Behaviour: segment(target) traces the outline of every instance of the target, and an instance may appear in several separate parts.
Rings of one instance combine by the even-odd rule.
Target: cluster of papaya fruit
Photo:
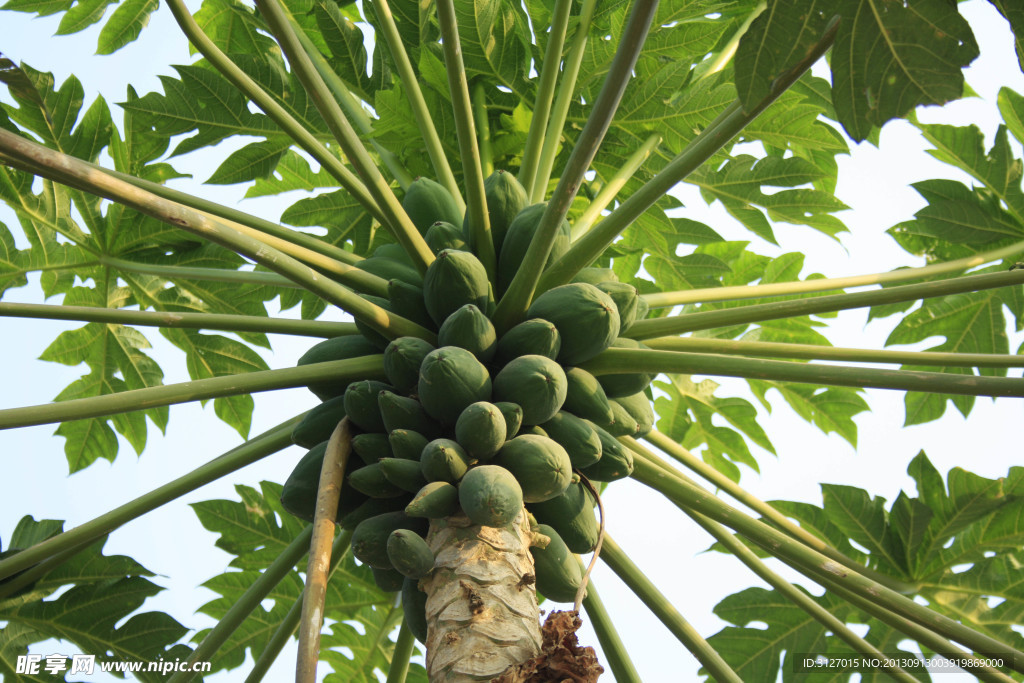
[[[618,282],[611,269],[585,268],[574,282],[543,293],[532,302],[525,320],[499,336],[490,319],[496,305],[489,277],[469,246],[469,231],[449,193],[436,182],[420,178],[409,187],[402,204],[437,255],[423,277],[393,244],[378,250],[360,266],[389,280],[389,298],[374,303],[437,332],[437,347],[415,336],[389,340],[358,322],[362,334],[332,338],[313,346],[299,361],[299,365],[382,353],[386,382],[374,379],[351,383],[319,382],[309,387],[323,401],[293,429],[293,442],[309,449],[286,481],[281,499],[286,511],[312,521],[319,477],[328,439],[343,416],[356,428],[337,513],[338,524],[351,531],[354,557],[371,567],[380,588],[401,592],[408,622],[422,642],[426,637],[425,598],[416,583],[434,566],[434,556],[424,539],[430,521],[462,512],[476,525],[501,527],[512,523],[525,505],[540,534],[551,540],[545,547],[532,547],[538,592],[554,601],[571,602],[583,576],[573,554],[592,552],[599,537],[594,496],[581,478],[605,483],[630,475],[633,457],[615,437],[643,435],[652,428],[654,418],[648,394],[651,375],[615,374],[596,377],[578,366],[608,348],[639,346],[621,335],[646,310],[634,286]],[[498,296],[518,270],[546,205],[526,205],[526,194],[512,174],[498,171],[484,183],[492,235],[499,258]],[[555,259],[570,243],[567,223],[553,255]]]

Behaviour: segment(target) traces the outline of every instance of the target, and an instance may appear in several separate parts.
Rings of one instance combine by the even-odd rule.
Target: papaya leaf
[[[1014,34],[1014,42],[1020,68],[1024,71],[1024,9],[1010,0],[990,0],[1008,22]]]

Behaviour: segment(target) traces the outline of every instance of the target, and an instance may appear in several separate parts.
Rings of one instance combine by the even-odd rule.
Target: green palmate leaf
[[[351,18],[345,15],[342,9],[337,4],[328,2],[315,2],[313,8],[317,24],[323,39],[333,58],[330,62],[335,71],[353,92],[359,93],[362,97],[371,98],[375,92],[391,84],[391,68],[388,62],[383,59],[381,50],[375,50],[372,60],[367,55],[363,33]]]
[[[467,77],[471,78],[476,74],[496,79],[499,83],[515,91],[522,92],[529,65],[529,29],[526,16],[520,5],[509,0],[475,0],[456,5],[456,17]]]
[[[759,467],[747,444],[746,439],[774,454],[774,447],[756,420],[756,409],[748,402],[739,398],[724,398],[713,395],[719,385],[710,379],[695,384],[689,376],[672,375],[670,383],[656,382],[655,386],[668,395],[655,399],[655,410],[659,417],[657,428],[688,449],[695,450],[704,445],[703,456],[714,466],[734,480],[739,481],[739,470],[734,463],[742,463],[759,472]],[[713,423],[716,415],[731,426],[724,427]]]
[[[380,680],[379,674],[386,674],[390,666],[394,644],[387,636],[401,623],[402,610],[394,605],[392,597],[391,604],[380,604],[359,609],[346,621],[333,624],[330,632],[322,635],[321,644],[331,649],[321,652],[321,658],[331,666],[334,672],[325,678],[326,683],[373,683]],[[419,664],[411,664],[406,682],[427,683],[426,671]],[[352,654],[342,653],[340,649],[346,649]]]
[[[16,656],[26,654],[28,646],[51,639],[59,639],[72,643],[81,652],[97,655],[97,661],[118,660],[152,661],[187,657],[190,651],[185,645],[174,645],[188,630],[165,613],[153,612],[138,612],[144,601],[160,592],[161,588],[147,579],[154,575],[129,557],[102,555],[104,539],[86,548],[17,594],[0,600],[0,619],[7,623],[0,633],[0,672],[11,680],[43,680],[23,677],[14,673]],[[9,549],[22,549],[62,531],[62,523],[49,520],[38,521],[26,516],[19,523],[10,540]],[[143,681],[161,681],[159,674],[140,672],[139,679]]]
[[[65,35],[79,32],[101,20],[109,5],[113,4],[116,0],[87,0],[83,2],[78,2],[64,14],[56,32],[57,35]]]
[[[273,54],[279,56],[279,51],[274,41],[259,31],[265,27],[250,8],[234,0],[204,0],[200,9],[194,15],[196,22],[210,39],[226,54],[249,54],[262,57]]]
[[[1009,23],[1012,31],[1015,35],[1015,47],[1018,58],[1018,62],[1022,70],[1024,70],[1024,8],[1014,3],[1010,0],[989,0],[996,7]]]
[[[282,141],[274,142],[267,141],[251,143],[229,155],[206,182],[210,184],[232,184],[252,181],[269,177],[273,172],[287,149],[288,145]]]
[[[844,0],[840,5],[841,22],[833,51],[832,65],[835,107],[849,136],[858,141],[866,139],[872,130],[893,118],[903,116],[920,104],[941,104],[962,96],[964,79],[961,70],[978,55],[977,44],[969,26],[959,14],[955,3],[944,0],[927,0],[911,4],[884,2],[877,0]],[[794,14],[798,8],[794,6],[789,11]]]
[[[315,226],[328,229],[327,242],[334,244],[342,244],[349,241],[354,242],[357,253],[365,253],[375,236],[375,227],[370,217],[362,206],[345,191],[339,190],[299,200],[286,209],[281,217],[282,222],[297,226]]]
[[[304,158],[292,150],[287,150],[282,156],[274,169],[272,175],[256,179],[255,183],[246,191],[246,198],[278,194],[293,190],[300,190],[311,191],[315,189],[326,187],[336,187],[337,181],[321,168],[314,172]]]
[[[769,390],[776,389],[791,408],[802,418],[818,427],[824,433],[836,433],[855,447],[857,443],[857,426],[853,419],[856,415],[869,409],[868,404],[857,390],[843,387],[829,387],[760,380],[748,380],[750,386],[761,402],[767,409],[771,408],[767,395]]]
[[[138,38],[142,30],[148,23],[150,14],[157,9],[159,4],[158,0],[123,0],[111,16],[101,31],[98,40],[98,54],[111,54]]]

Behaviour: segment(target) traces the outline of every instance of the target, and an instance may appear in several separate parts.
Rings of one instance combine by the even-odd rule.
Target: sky
[[[856,448],[805,423],[774,396],[771,416],[759,406],[763,426],[776,447],[778,458],[753,447],[762,472],[743,471],[742,484],[761,498],[821,502],[819,482],[847,483],[892,501],[901,489],[914,493],[905,466],[922,448],[941,472],[960,465],[985,477],[999,477],[1019,463],[1018,428],[1024,409],[1020,400],[979,400],[968,421],[950,407],[942,421],[903,429],[902,392],[871,390],[866,395],[873,411],[854,418],[860,431]],[[193,404],[173,407],[167,436],[151,428],[147,451],[137,459],[125,443],[115,464],[101,461],[69,477],[60,439],[52,437],[53,425],[0,432],[0,456],[5,462],[5,490],[0,499],[0,539],[6,540],[22,515],[81,523],[184,473],[239,443],[239,435],[216,419],[211,408]],[[839,215],[851,230],[838,243],[806,227],[777,226],[778,250],[746,233],[718,207],[705,208],[695,191],[680,190],[689,217],[706,222],[728,238],[752,240],[751,249],[769,255],[799,250],[808,255],[805,270],[837,276],[876,272],[919,263],[898,248],[883,231],[914,214],[923,204],[908,183],[931,177],[966,178],[927,156],[923,140],[906,124],[894,121],[883,128],[880,149],[862,144],[841,161],[839,196],[852,210]],[[757,582],[735,559],[705,551],[711,542],[674,507],[629,480],[610,486],[606,498],[609,532],[700,632],[709,637],[724,625],[710,610],[725,596]],[[156,582],[168,588],[144,607],[165,611],[192,628],[208,627],[210,620],[194,612],[215,595],[199,585],[227,568],[230,557],[213,547],[214,536],[203,529],[187,503],[216,498],[236,499],[233,484],[256,486],[262,480],[283,481],[301,453],[294,447],[155,511],[111,534],[104,552],[130,555],[157,574]],[[72,67],[90,93],[101,92],[110,104],[122,100],[126,81],[141,94],[160,88],[154,75],[191,60],[167,10],[159,10],[141,40],[110,57],[87,57],[95,51],[95,33],[53,38],[57,18],[31,19],[18,13],[0,12],[0,48],[7,57],[56,74],[59,83]],[[918,113],[924,122],[977,123],[990,141],[999,122],[994,99],[1001,85],[1024,93],[1024,78],[1017,66],[1008,29],[988,2],[973,0],[961,5],[982,45],[982,56],[967,72],[968,81],[981,97]],[[600,563],[593,577],[609,610],[621,622],[620,632],[644,681],[696,679],[697,662]],[[0,318],[5,361],[3,378],[9,390],[0,395],[0,408],[48,402],[83,370],[35,360],[44,347],[71,324]],[[880,348],[896,320],[866,321],[866,313],[852,310],[831,321],[827,332],[834,345]],[[313,395],[300,389],[257,396],[253,434],[315,404]],[[187,380],[179,353],[154,330],[145,330],[169,382]],[[311,342],[273,337],[274,353],[264,355],[272,367],[291,367]],[[213,152],[183,157],[177,165],[203,181],[229,150],[223,144]],[[276,218],[287,202],[245,200],[242,209]],[[294,665],[294,649],[288,649],[266,680],[288,680]],[[223,202],[235,202],[245,189],[202,187],[198,192]],[[9,291],[3,300],[37,302],[39,293],[32,287]],[[724,379],[719,395],[746,395],[742,382]],[[208,678],[216,683],[242,680],[248,667]],[[0,219],[16,231],[16,222],[5,208],[0,208]],[[597,645],[592,631],[585,625],[580,640]],[[1011,349],[1020,346],[1021,334],[1012,335]],[[54,651],[69,653],[73,646],[55,646]]]

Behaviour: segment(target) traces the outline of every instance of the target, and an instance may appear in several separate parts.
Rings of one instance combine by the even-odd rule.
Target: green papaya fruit
[[[491,462],[510,471],[519,483],[522,491],[523,499],[526,503],[542,502],[561,494],[569,485],[572,475],[572,465],[567,452],[561,445],[548,437],[529,434],[521,434],[505,443],[494,457]]]
[[[607,397],[611,399],[634,394],[642,391],[648,387],[653,380],[654,375],[645,373],[615,373],[598,376],[598,381],[604,390]],[[641,349],[648,348],[640,342],[629,338],[619,337],[611,344],[611,348]]]
[[[380,463],[374,463],[355,470],[347,478],[348,483],[356,490],[372,498],[392,498],[409,492],[389,481],[386,477]]]
[[[513,279],[523,264],[525,255],[533,239],[547,206],[546,202],[527,206],[516,216],[509,226],[499,253],[497,276],[497,289],[499,297],[506,292]],[[545,268],[559,259],[569,249],[571,238],[571,229],[568,222],[563,218],[557,231],[545,264]]]
[[[311,409],[305,416],[293,429],[291,437],[294,444],[308,449],[323,441],[328,440],[340,421],[345,417],[344,396],[340,395],[329,399]]]
[[[424,303],[422,287],[412,285],[397,279],[388,280],[388,297],[391,311],[396,314],[428,329],[435,330],[436,326],[429,314]]]
[[[438,345],[442,347],[447,346],[455,346],[469,351],[482,363],[489,363],[494,356],[497,346],[496,330],[492,322],[474,304],[467,304],[454,311],[443,323],[438,332]]]
[[[378,395],[378,401],[384,426],[383,430],[389,434],[396,430],[411,430],[431,439],[441,431],[439,425],[431,419],[424,410],[420,402],[415,399],[401,396],[389,391],[381,391]]]
[[[596,424],[591,423],[600,438],[602,446],[602,456],[598,462],[585,468],[580,468],[579,472],[590,480],[609,482],[627,477],[632,473],[634,465],[632,452],[621,444],[618,440],[607,431]]]
[[[408,517],[404,512],[398,511],[380,514],[364,520],[357,525],[352,533],[351,546],[353,554],[359,561],[372,567],[385,568],[393,568],[387,554],[387,539],[395,529],[407,529],[421,535],[426,533],[428,524],[425,519]]]
[[[633,285],[619,282],[603,282],[596,285],[599,289],[608,294],[615,304],[620,317],[620,327],[617,335],[621,334],[635,321],[639,302],[639,292]]]
[[[549,437],[561,445],[567,451],[573,468],[582,468],[594,464],[600,459],[602,452],[600,437],[588,422],[567,411],[563,410],[557,413],[549,420],[540,426]]]
[[[462,223],[463,214],[455,200],[445,187],[435,181],[428,178],[421,177],[416,179],[408,186],[402,201],[403,208],[421,234],[425,234],[431,225],[438,221],[445,221],[451,223]]]
[[[385,568],[371,567],[371,571],[373,575],[374,581],[378,588],[385,592],[392,593],[400,591],[406,577],[393,568]]]
[[[587,419],[599,425],[610,424],[613,418],[612,410],[608,399],[602,387],[596,377],[580,367],[566,368],[567,388],[564,409],[581,418]]]
[[[506,439],[511,439],[518,433],[522,425],[522,421],[523,413],[522,408],[518,404],[506,401],[498,401],[493,404],[500,410],[505,421],[506,429]]]
[[[315,512],[320,476],[326,451],[327,440],[310,449],[297,463],[283,485],[280,501],[284,509],[294,516],[309,522],[313,521]],[[340,493],[336,520],[340,520],[367,500],[367,496],[353,489],[348,482],[348,475],[363,463],[354,458],[349,458],[346,468],[346,476]]]
[[[523,498],[522,489],[513,474],[506,469],[495,465],[482,465],[471,468],[462,479],[458,486],[459,502],[462,509],[474,524],[495,527],[503,527],[513,522],[523,507]]]
[[[396,242],[389,242],[378,245],[371,254],[371,257],[388,259],[408,266],[413,266],[413,262],[403,246]]]
[[[393,457],[388,435],[381,432],[369,432],[352,436],[351,441],[352,449],[361,460],[367,465],[375,463],[384,458]]]
[[[423,277],[415,267],[408,263],[384,256],[375,255],[357,262],[356,267],[386,280],[398,279],[411,285],[418,286],[423,286]]]
[[[613,399],[612,402],[618,404],[634,419],[637,424],[636,431],[632,436],[640,437],[644,436],[652,430],[655,423],[655,417],[651,401],[643,391],[629,396]]]
[[[446,249],[440,252],[428,268],[423,279],[424,301],[429,314],[437,325],[441,325],[448,316],[464,304],[472,304],[482,311],[487,311],[491,298],[490,284],[484,267],[477,257],[469,252]]]
[[[462,230],[454,224],[443,221],[438,221],[430,226],[425,236],[425,240],[434,253],[436,254],[445,249],[451,249],[463,251],[468,251],[469,249]]]
[[[358,332],[379,351],[383,351],[391,340],[364,322],[356,318],[355,323]],[[392,312],[391,300],[381,297],[363,294],[362,297],[369,302],[374,304],[387,311]]]
[[[392,390],[392,386],[376,380],[364,380],[350,384],[345,393],[344,406],[350,421],[359,428],[367,432],[381,432],[385,431],[378,398],[381,391]]]
[[[390,483],[404,491],[414,493],[419,492],[427,482],[423,476],[421,467],[418,461],[399,458],[384,458],[378,464],[383,475]]]
[[[572,280],[572,282],[576,282],[585,283],[597,286],[605,282],[618,282],[618,276],[612,268],[588,267],[580,270]]]
[[[418,588],[418,580],[406,578],[401,589],[401,602],[404,615],[404,621],[417,640],[425,644],[428,631],[426,613],[426,593]]]
[[[349,359],[371,355],[375,355],[380,352],[378,348],[359,334],[353,334],[331,338],[316,344],[308,350],[299,358],[297,365],[301,366],[315,363]],[[311,383],[306,386],[322,401],[326,401],[334,397],[344,394],[349,382],[333,380],[329,381]]]
[[[384,351],[383,361],[385,375],[398,393],[409,393],[415,390],[419,377],[419,370],[423,360],[435,347],[424,340],[414,337],[400,337],[391,341]]]
[[[528,197],[526,191],[513,174],[503,170],[497,170],[485,179],[484,186],[491,236],[496,254],[500,254],[508,228],[515,217],[528,204]],[[475,250],[476,246],[473,242],[473,232],[469,222],[468,212],[463,220],[463,232],[468,245]]]
[[[634,436],[637,431],[637,424],[634,418],[618,403],[614,400],[610,400],[613,414],[613,420],[611,424],[605,427],[606,431],[614,437],[627,436]]]
[[[572,283],[548,290],[536,298],[527,311],[527,318],[540,318],[550,321],[558,328],[561,344],[558,361],[567,365],[576,365],[592,358],[609,347],[617,336],[620,325],[618,312],[614,302],[610,297],[595,286],[583,283]]]
[[[420,459],[420,463],[422,474],[428,482],[437,481],[445,481],[453,484],[459,481],[465,474],[469,466],[470,458],[463,448],[453,440],[441,438],[428,443],[424,449]]]
[[[559,364],[547,357],[538,355],[526,355],[513,359],[496,375],[493,386],[495,400],[515,403],[523,408],[523,424],[533,425],[545,422],[561,409],[567,394],[567,379],[564,371]]]
[[[469,351],[455,346],[446,346],[429,353],[422,362],[417,387],[419,399],[426,413],[444,425],[454,425],[458,417],[467,406],[478,401],[490,401],[492,392],[492,381],[487,368]]]
[[[406,514],[411,517],[422,517],[434,519],[444,518],[456,513],[459,508],[458,490],[454,485],[446,481],[433,481],[426,484],[416,493],[405,509]]]
[[[646,299],[641,296],[638,301],[637,311],[634,322],[645,319],[648,315],[650,307]]]
[[[388,538],[386,548],[389,559],[393,567],[407,578],[418,579],[424,577],[432,570],[434,562],[434,555],[425,541],[421,536],[406,529],[395,529]]]
[[[528,355],[540,355],[556,360],[561,347],[561,342],[557,328],[551,323],[543,319],[535,318],[517,324],[511,328],[498,340],[494,359],[496,365],[503,366],[518,357]]]
[[[594,548],[598,540],[599,532],[599,524],[595,514],[596,500],[583,484],[578,475],[573,475],[571,483],[562,494],[546,501],[527,505],[530,511],[539,523],[549,525],[558,533],[571,552],[579,554],[590,553]]]
[[[539,524],[538,532],[550,539],[545,547],[531,546],[530,551],[534,559],[537,590],[547,598],[555,602],[573,602],[582,582],[582,571],[579,563],[554,528],[545,524]]]
[[[506,440],[507,430],[504,416],[499,408],[491,403],[482,401],[467,406],[458,417],[455,427],[455,439],[466,451],[471,458],[479,460],[486,460],[492,457]]]
[[[364,498],[363,502],[348,512],[337,521],[343,529],[353,531],[359,524],[365,520],[382,514],[402,511],[412,498],[406,495],[389,498]]]
[[[423,449],[427,444],[429,439],[417,432],[406,429],[394,429],[389,434],[389,441],[394,457],[412,461],[418,462],[422,453]]]

